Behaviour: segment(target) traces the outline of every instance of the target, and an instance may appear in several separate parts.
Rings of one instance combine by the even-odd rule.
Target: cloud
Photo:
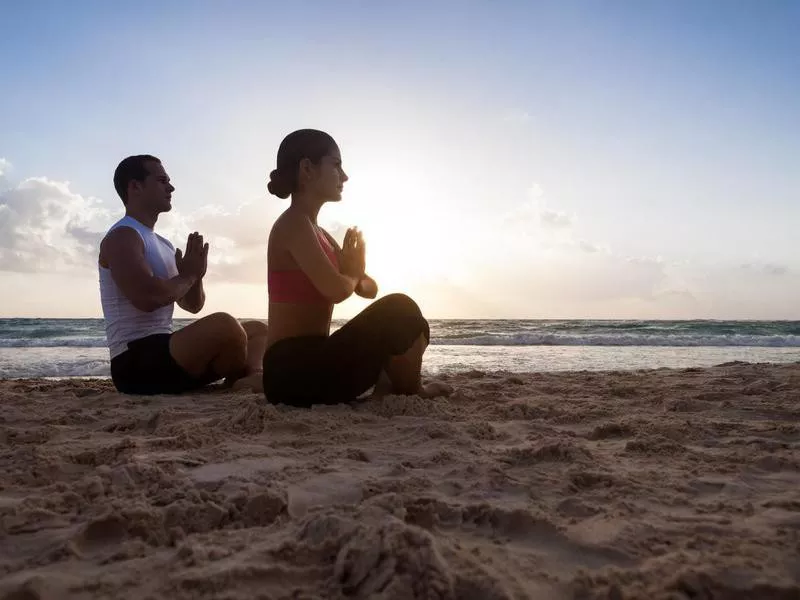
[[[497,222],[459,220],[455,241],[442,245],[453,250],[454,256],[439,256],[444,272],[428,278],[397,278],[398,290],[412,294],[434,317],[715,318],[797,318],[796,298],[800,296],[800,269],[798,265],[756,258],[745,264],[710,265],[643,256],[626,256],[603,244],[579,236],[571,216],[545,204],[545,193],[536,183],[527,190],[527,198]],[[27,279],[45,281],[48,273],[75,273],[87,282],[95,274],[98,245],[109,225],[122,215],[121,205],[115,201],[113,210],[105,210],[99,201],[73,192],[68,183],[37,176],[0,192],[0,271],[38,275]],[[233,306],[217,308],[238,311],[244,284],[252,284],[265,302],[267,244],[270,228],[287,203],[268,197],[245,202],[233,209],[209,205],[187,213],[178,208],[160,217],[156,230],[182,248],[190,231],[201,231],[210,245],[208,283],[216,290],[230,288]],[[325,219],[323,225],[340,241],[346,225]],[[439,219],[432,219],[430,235],[420,235],[418,239],[436,240]],[[349,305],[353,309],[368,303],[357,300]],[[6,274],[4,282],[16,276]]]
[[[760,264],[746,263],[739,266],[741,270],[762,273],[775,276],[783,276],[789,274],[790,270],[788,266],[780,264],[768,263]]]
[[[583,251],[587,253],[593,253],[603,251],[608,251],[608,249],[587,241],[583,240],[579,240],[577,243],[579,248]]]
[[[544,196],[544,191],[539,183],[534,182],[528,189],[527,194],[530,199],[534,200],[538,200]]]
[[[188,232],[197,231],[201,233],[209,244],[209,265],[207,278],[212,281],[234,283],[265,284],[266,274],[267,243],[271,227],[289,203],[267,197],[244,202],[232,210],[223,207],[207,205],[192,213],[183,213],[176,209],[160,216],[157,226],[158,232],[169,240],[177,247],[184,247]],[[333,220],[321,218],[320,222],[332,236],[341,242],[348,226]]]
[[[529,186],[526,192],[526,198],[501,216],[499,226],[508,233],[531,240],[535,239],[540,246],[546,247],[578,245],[579,241],[573,239],[573,234],[571,230],[575,221],[575,217],[562,210],[550,206],[541,185],[535,182]],[[583,242],[585,251],[589,251],[589,242]]]
[[[71,191],[68,183],[54,181],[44,177],[33,177],[25,180],[11,188],[0,192],[0,270],[15,272],[60,272],[92,269],[96,263],[97,246],[101,237],[100,231],[101,223],[108,219],[108,212],[101,207],[99,200],[82,196]]]
[[[45,177],[32,177],[0,193],[0,271],[23,273],[66,273],[81,272],[87,275],[95,269],[100,242],[111,224],[123,215],[117,202],[113,211],[105,209],[99,199],[85,197],[72,191],[68,182],[55,181]],[[189,213],[173,210],[160,216],[156,230],[178,247],[184,248],[188,234],[194,230],[203,233],[210,246],[208,278],[213,281],[240,283],[261,283],[265,281],[267,243],[270,227],[287,204],[268,198],[244,203],[232,210],[210,205]],[[10,164],[4,160],[0,165]]]
[[[495,250],[476,269],[484,273],[485,287],[492,290],[492,296],[505,298],[508,314],[545,317],[622,316],[626,315],[657,316],[659,312],[688,315],[698,307],[698,298],[694,288],[686,283],[672,264],[659,257],[639,257],[620,254],[604,243],[584,238],[575,228],[576,218],[553,205],[540,184],[533,182],[526,191],[526,198],[504,215],[489,247]]]
[[[4,178],[5,174],[9,172],[11,168],[11,163],[6,159],[0,156],[0,178]]]
[[[209,264],[207,278],[212,281],[236,283],[264,283],[266,276],[266,263],[267,245],[270,228],[281,212],[286,208],[286,204],[270,197],[244,202],[233,210],[208,205],[192,213],[184,213],[177,210],[161,215],[157,227],[158,232],[169,240],[177,247],[184,247],[187,235],[194,230],[200,232],[209,244]]]
[[[567,214],[561,211],[556,211],[548,209],[544,209],[540,211],[540,220],[543,225],[547,227],[558,228],[569,228],[572,224],[572,220]]]

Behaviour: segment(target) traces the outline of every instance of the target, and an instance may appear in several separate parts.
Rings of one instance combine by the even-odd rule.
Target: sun
[[[452,251],[444,217],[435,208],[436,203],[429,190],[424,173],[393,162],[391,173],[385,164],[373,161],[361,161],[357,167],[357,172],[346,185],[342,203],[336,209],[335,220],[346,226],[356,226],[362,231],[366,246],[366,259],[367,271],[385,292],[400,291],[446,276],[452,267]]]
[[[401,291],[409,286],[415,286],[441,277],[446,275],[447,265],[441,258],[441,244],[424,241],[430,237],[430,232],[420,231],[414,221],[403,223],[396,220],[390,225],[385,221],[375,221],[365,222],[363,229],[367,246],[367,269],[369,274],[380,283],[382,289],[388,292]]]

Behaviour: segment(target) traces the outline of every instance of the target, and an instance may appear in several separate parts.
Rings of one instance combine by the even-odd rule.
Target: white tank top
[[[127,299],[111,277],[111,270],[98,264],[101,302],[105,321],[106,336],[111,359],[127,350],[127,343],[153,334],[172,332],[173,303],[150,312],[145,312],[138,309]],[[144,244],[145,258],[155,276],[165,279],[172,278],[178,274],[174,256],[175,252],[174,246],[170,242],[130,216],[125,216],[108,229],[109,233],[119,227],[129,227],[138,233]]]

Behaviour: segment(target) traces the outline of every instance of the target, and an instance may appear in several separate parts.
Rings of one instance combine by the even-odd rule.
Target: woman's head
[[[270,193],[281,198],[286,198],[301,191],[316,197],[321,200],[341,200],[342,185],[348,178],[342,169],[342,163],[339,149],[333,138],[325,132],[313,129],[301,129],[293,132],[286,136],[279,146],[277,158],[277,168],[271,172],[268,187]]]

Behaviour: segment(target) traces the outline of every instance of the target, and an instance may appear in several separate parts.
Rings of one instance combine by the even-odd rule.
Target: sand
[[[217,390],[185,396],[129,397],[116,394],[107,381],[0,380],[0,600],[81,598],[224,599],[288,598],[467,599],[545,598],[797,599],[800,590],[800,365],[754,365],[734,363],[706,369],[530,374],[468,372],[444,378],[458,390],[451,398],[432,401],[396,396],[356,406],[319,407],[309,410],[267,405],[258,394]]]

